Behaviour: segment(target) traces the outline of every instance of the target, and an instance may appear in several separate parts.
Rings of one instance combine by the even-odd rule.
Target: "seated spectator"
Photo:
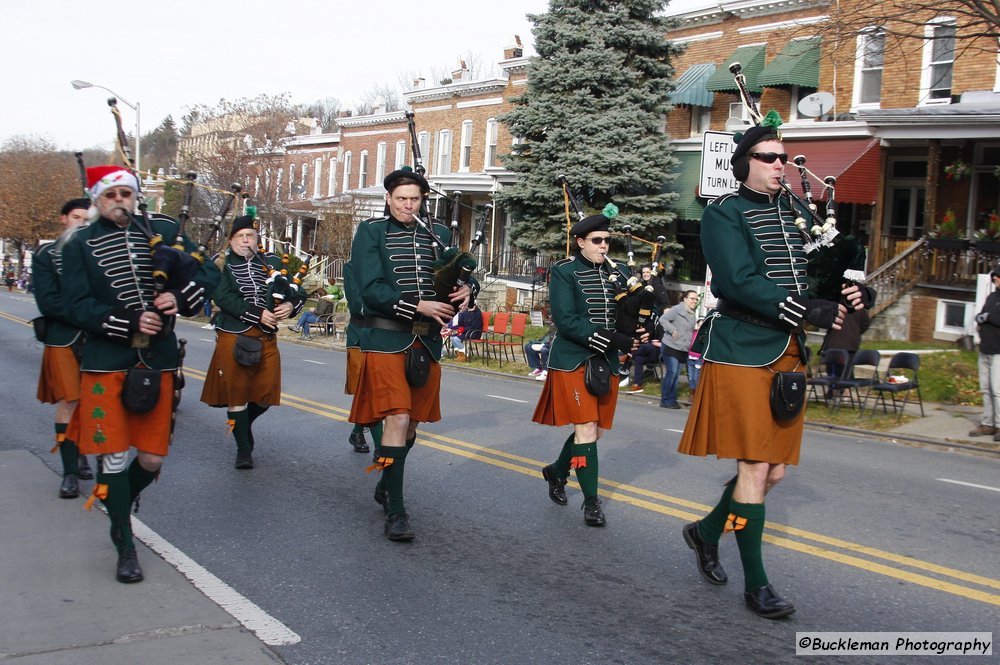
[[[442,336],[450,338],[452,347],[455,351],[455,359],[460,362],[467,361],[464,340],[471,339],[480,339],[483,331],[483,314],[474,301],[469,306],[459,305],[459,311],[442,331]]]
[[[555,335],[555,329],[554,325],[550,325],[549,329],[541,339],[529,340],[524,346],[524,353],[530,369],[529,375],[538,380],[544,381],[547,376],[547,365],[551,343]]]
[[[650,341],[640,344],[639,347],[632,351],[631,358],[632,362],[631,375],[631,385],[624,391],[630,393],[642,393],[644,389],[643,387],[644,377],[647,371],[647,366],[656,364],[660,362],[661,347],[660,335]]]
[[[332,295],[322,296],[315,308],[303,312],[296,325],[288,327],[293,332],[302,334],[300,339],[311,340],[310,325],[319,321],[321,317],[331,314],[333,311],[335,300]]]

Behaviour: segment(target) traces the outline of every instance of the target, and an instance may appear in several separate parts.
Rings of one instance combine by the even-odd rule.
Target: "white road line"
[[[231,615],[266,644],[274,646],[295,644],[301,641],[300,636],[272,617],[254,603],[237,592],[171,544],[139,520],[132,516],[133,534],[191,581],[194,586]]]
[[[306,359],[302,359],[304,363],[305,362],[320,365],[324,365],[327,364],[323,362]]]
[[[1000,488],[955,480],[944,478],[936,478],[936,480],[943,482],[949,483],[981,489],[993,491],[1000,492]]]
[[[497,395],[487,394],[486,396],[494,398],[513,402],[522,403],[530,403],[525,400],[521,400]]]
[[[201,339],[201,341],[212,343],[214,343],[217,341],[214,339],[199,338]]]
[[[666,431],[677,433],[683,433],[684,431],[685,430],[681,430],[669,428],[665,428],[665,432]]]

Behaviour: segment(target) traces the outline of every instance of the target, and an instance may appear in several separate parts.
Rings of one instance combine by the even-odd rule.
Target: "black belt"
[[[751,311],[740,307],[720,298],[717,302],[716,308],[718,312],[725,316],[744,322],[764,327],[786,333],[792,332],[788,328],[774,321],[766,319]]]
[[[362,327],[365,321],[365,317],[356,315],[352,315],[349,319],[349,324],[355,326]]]
[[[408,333],[417,336],[426,336],[431,334],[432,328],[432,323],[427,321],[405,321],[376,316],[365,316],[358,325],[362,327],[371,328]]]

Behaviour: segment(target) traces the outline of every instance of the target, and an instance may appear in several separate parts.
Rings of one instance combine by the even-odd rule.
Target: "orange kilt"
[[[156,405],[149,413],[135,414],[125,410],[120,397],[126,371],[114,372],[82,372],[80,404],[75,413],[80,416],[72,421],[66,437],[76,441],[81,454],[108,454],[128,451],[130,446],[147,453],[163,456],[168,455],[173,404],[174,376],[171,371],[160,371],[160,396]]]
[[[779,422],[772,417],[769,397],[773,373],[766,367],[747,367],[728,365],[705,361],[686,425],[678,449],[682,453],[695,456],[714,455],[721,459],[732,459],[796,465],[799,460],[804,421],[804,409],[795,419]],[[785,354],[770,366],[775,371],[803,371],[797,347],[793,340]]]
[[[428,381],[422,388],[413,388],[407,382],[405,376],[405,353],[362,352],[362,357],[357,387],[348,420],[353,423],[366,425],[381,420],[388,415],[409,413],[410,419],[419,422],[435,422],[441,419],[439,396],[441,376],[440,363],[431,361]]]
[[[354,395],[357,391],[363,357],[363,353],[359,347],[347,347],[347,360],[345,390],[345,394],[350,395]]]
[[[37,391],[37,399],[44,403],[56,403],[60,401],[74,402],[80,399],[80,385],[81,379],[79,363],[71,347],[64,347],[44,346],[43,356]]]
[[[278,405],[280,401],[281,385],[281,362],[275,336],[266,334],[256,327],[242,334],[260,339],[263,345],[261,359],[254,367],[246,367],[236,362],[234,351],[237,334],[217,330],[216,346],[205,380],[201,397],[202,402],[214,407],[240,406],[253,402],[263,406]]]
[[[585,365],[571,371],[549,369],[543,388],[532,419],[536,423],[555,426],[596,422],[601,429],[610,430],[612,426],[619,389],[617,378],[612,376],[611,391],[603,397],[597,397],[588,392],[585,385]]]

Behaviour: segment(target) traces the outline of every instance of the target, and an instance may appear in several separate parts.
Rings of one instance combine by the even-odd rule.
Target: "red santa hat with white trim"
[[[97,199],[107,188],[118,186],[125,186],[138,193],[139,187],[136,177],[129,171],[120,166],[106,165],[105,166],[87,167],[86,172],[88,185],[92,199]]]

